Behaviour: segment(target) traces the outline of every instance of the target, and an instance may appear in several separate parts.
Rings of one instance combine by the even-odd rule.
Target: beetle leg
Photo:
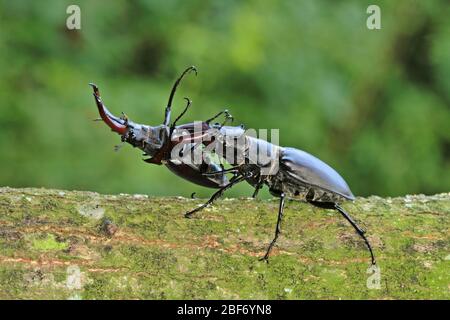
[[[219,117],[221,115],[225,113],[226,112],[228,112],[228,110],[223,110],[225,111],[222,111],[217,114],[211,118],[205,121],[208,124],[212,121]]]
[[[205,121],[208,124],[212,121],[219,117],[220,115],[225,114],[225,119],[221,126],[222,127],[230,118],[232,122],[234,119],[232,115],[231,115],[227,109],[225,109],[217,114],[213,117]]]
[[[362,237],[371,255],[372,265],[375,265],[376,263],[374,255],[370,244],[368,240],[365,235],[365,232],[352,218],[339,204],[335,203],[334,205],[335,209],[341,213],[348,222],[352,225],[359,235],[361,237]]]
[[[365,237],[365,232],[353,219],[338,203],[329,202],[307,201],[311,204],[318,207],[323,208],[330,209],[334,209],[341,213],[344,218],[351,224],[358,234],[364,241],[371,255],[372,265],[375,265],[376,263],[372,248],[366,236]]]
[[[191,218],[192,215],[197,212],[203,209],[214,202],[216,200],[222,196],[225,190],[229,189],[236,184],[245,180],[245,176],[239,176],[241,177],[236,177],[232,179],[231,179],[230,183],[226,185],[213,194],[209,200],[204,204],[186,213],[185,216],[187,218]]]
[[[222,171],[207,172],[202,174],[202,175],[207,176],[213,176],[219,174],[230,173],[234,173],[239,172],[238,167],[231,167],[233,168],[226,169],[220,170]]]
[[[266,254],[259,260],[268,262],[268,259],[271,251],[276,242],[278,237],[281,232],[281,224],[283,216],[285,200],[285,194],[281,192],[280,197],[280,201],[279,206],[278,217],[275,231],[275,235],[272,241],[267,249]]]
[[[219,129],[221,129],[228,121],[232,122],[234,121],[234,117],[230,114],[227,111],[225,114],[225,118],[221,125]]]
[[[254,200],[257,196],[259,192],[263,185],[263,183],[261,182],[257,184],[255,188],[255,190],[252,196],[253,199],[254,197]]]

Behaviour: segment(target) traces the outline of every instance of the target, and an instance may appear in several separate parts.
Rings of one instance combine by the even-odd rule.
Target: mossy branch
[[[400,198],[359,198],[353,203],[343,203],[344,208],[365,228],[374,248],[381,276],[371,274],[369,255],[363,241],[337,212],[312,207],[304,203],[287,202],[281,236],[268,264],[259,261],[273,235],[278,204],[277,200],[224,199],[200,213],[193,219],[184,219],[183,213],[204,201],[173,197],[164,198],[139,195],[102,195],[90,192],[0,188],[0,299],[84,298],[159,299],[185,298],[276,299],[355,298],[359,299],[422,298],[450,298],[450,279],[448,271],[450,264],[450,194],[408,196]]]

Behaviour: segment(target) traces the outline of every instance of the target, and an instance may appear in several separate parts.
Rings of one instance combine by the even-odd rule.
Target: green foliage
[[[356,195],[397,195],[407,193],[433,193],[450,189],[450,10],[447,0],[418,1],[375,1],[382,9],[382,30],[367,30],[366,25],[368,2],[349,0],[337,3],[330,1],[187,1],[175,0],[153,1],[78,1],[81,11],[81,30],[70,31],[65,28],[67,6],[74,2],[60,1],[0,1],[0,142],[0,185],[21,186],[39,186],[112,192],[144,193],[158,195],[188,195],[195,190],[199,196],[207,196],[211,191],[180,180],[165,168],[148,165],[141,161],[139,152],[128,147],[115,154],[112,146],[120,141],[104,125],[90,121],[97,117],[89,82],[98,83],[105,102],[114,113],[126,112],[131,119],[142,123],[157,124],[162,121],[163,111],[173,79],[188,65],[197,65],[200,76],[186,78],[175,100],[175,113],[182,109],[182,97],[189,96],[195,102],[185,121],[205,119],[225,108],[231,111],[238,123],[244,123],[247,128],[280,128],[280,144],[303,149],[316,155],[337,169],[347,181]],[[250,187],[240,186],[229,195],[251,195]]]

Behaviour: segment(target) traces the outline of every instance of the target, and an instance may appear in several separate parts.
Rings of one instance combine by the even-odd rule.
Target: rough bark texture
[[[318,299],[387,299],[450,298],[450,240],[449,236],[450,194],[408,196],[401,198],[359,198],[353,203],[342,204],[367,231],[368,236],[373,245],[380,269],[380,281],[368,271],[370,264],[369,254],[363,242],[344,219],[334,211],[314,208],[304,203],[288,202],[282,227],[283,232],[268,264],[258,261],[273,235],[278,204],[278,200],[223,199],[191,219],[184,219],[183,212],[198,205],[203,201],[175,197],[169,198],[155,198],[142,195],[101,195],[96,193],[39,189],[22,189],[0,188],[0,299],[7,299],[198,299]]]

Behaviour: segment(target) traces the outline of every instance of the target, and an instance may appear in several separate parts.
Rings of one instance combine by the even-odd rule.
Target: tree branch
[[[203,200],[195,200],[178,197],[163,198],[140,195],[102,195],[91,192],[0,188],[0,299],[28,298],[33,299],[101,298],[140,299],[222,299],[295,299],[336,298],[359,299],[385,299],[450,298],[448,270],[450,257],[450,194],[408,196],[401,198],[359,198],[353,203],[342,203],[343,207],[364,227],[373,246],[380,270],[379,282],[367,272],[370,265],[370,259],[364,243],[355,233],[350,225],[336,212],[312,207],[304,203],[287,201],[282,232],[268,264],[258,261],[272,238],[275,226],[278,200],[225,199],[199,213],[194,219],[184,219],[184,212],[201,204]],[[377,289],[367,287],[368,279]]]

